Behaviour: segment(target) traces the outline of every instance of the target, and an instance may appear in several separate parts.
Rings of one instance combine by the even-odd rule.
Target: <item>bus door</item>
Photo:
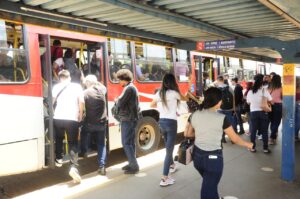
[[[87,68],[85,72],[84,70],[84,75],[93,74],[97,77],[98,81],[101,82],[107,89],[107,76],[108,70],[107,72],[108,64],[108,59],[107,43],[103,42],[100,42],[96,43],[87,43]],[[107,151],[110,151],[109,140],[109,127],[108,122],[107,120],[106,127],[106,143]],[[106,107],[108,111],[108,96],[106,92]]]
[[[194,55],[194,60],[195,68],[196,84],[196,95],[198,96],[202,96],[203,92],[203,75],[202,77],[203,69],[202,56]]]
[[[52,99],[52,84],[53,80],[52,75],[51,52],[51,50],[50,35],[39,34],[39,38],[40,55],[42,78],[43,100],[44,120],[45,143],[45,165],[50,165],[51,168],[55,168],[54,142],[53,119],[53,109],[51,108],[53,104]]]

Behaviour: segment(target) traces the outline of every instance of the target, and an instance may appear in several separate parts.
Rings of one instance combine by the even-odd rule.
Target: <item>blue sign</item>
[[[230,49],[235,48],[236,40],[218,40],[216,41],[211,41],[201,42],[197,42],[197,46],[196,49],[199,50],[215,50]]]

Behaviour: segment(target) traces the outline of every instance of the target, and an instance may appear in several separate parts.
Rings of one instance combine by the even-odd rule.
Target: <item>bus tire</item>
[[[154,118],[147,116],[145,116],[138,121],[135,134],[136,150],[137,156],[140,156],[148,154],[157,150],[158,146],[160,142],[160,137],[161,137],[158,123]]]

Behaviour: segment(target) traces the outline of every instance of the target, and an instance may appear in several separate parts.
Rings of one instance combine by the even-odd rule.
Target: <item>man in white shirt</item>
[[[84,99],[82,87],[76,83],[71,83],[71,79],[69,71],[65,70],[61,70],[58,75],[60,82],[52,89],[53,102],[57,104],[54,111],[54,126],[56,143],[55,147],[56,159],[56,166],[62,166],[63,150],[63,140],[66,132],[67,136],[70,159],[71,165],[69,175],[73,178],[75,182],[80,183],[81,179],[77,169],[78,163],[78,144],[79,122],[81,122],[83,115]]]

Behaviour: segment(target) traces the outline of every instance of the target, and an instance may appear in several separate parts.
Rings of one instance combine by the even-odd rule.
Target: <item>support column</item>
[[[281,176],[283,180],[289,181],[293,181],[295,177],[295,143],[294,139],[295,125],[295,93],[296,89],[295,80],[295,70],[296,64],[284,64],[283,67],[283,104],[282,127],[282,167]]]

